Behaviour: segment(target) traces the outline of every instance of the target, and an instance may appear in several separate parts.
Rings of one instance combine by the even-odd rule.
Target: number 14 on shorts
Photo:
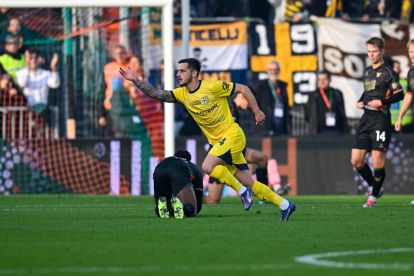
[[[382,131],[376,130],[376,141],[380,141],[385,142],[386,138],[386,136],[385,131]]]

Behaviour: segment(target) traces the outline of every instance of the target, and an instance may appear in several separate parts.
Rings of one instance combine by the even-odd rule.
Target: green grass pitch
[[[0,275],[220,275],[363,275],[414,275],[414,205],[409,205],[414,196],[395,196],[385,195],[375,209],[362,209],[365,196],[300,196],[291,198],[297,203],[298,209],[287,223],[280,223],[279,209],[269,204],[259,205],[257,200],[250,211],[245,212],[238,198],[225,198],[220,205],[204,205],[199,217],[179,220],[173,218],[161,220],[155,216],[152,197],[72,196],[18,196],[0,197]]]

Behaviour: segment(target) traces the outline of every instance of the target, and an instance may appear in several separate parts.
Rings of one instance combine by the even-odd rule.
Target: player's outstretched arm
[[[265,116],[261,109],[260,109],[252,92],[248,86],[241,84],[236,83],[235,92],[237,93],[241,93],[244,97],[248,103],[248,105],[251,109],[254,114],[256,122],[256,124],[263,125],[263,124],[265,120]]]
[[[141,80],[135,75],[131,69],[127,70],[124,70],[120,67],[119,72],[123,78],[132,82],[142,91],[148,96],[155,99],[165,102],[175,103],[176,101],[172,94],[172,92],[167,90],[159,90]]]

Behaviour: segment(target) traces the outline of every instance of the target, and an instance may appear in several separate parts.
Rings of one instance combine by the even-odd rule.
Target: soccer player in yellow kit
[[[120,69],[120,74],[127,80],[131,81],[142,91],[151,98],[173,103],[181,102],[197,123],[208,140],[211,148],[203,162],[202,167],[203,171],[221,182],[233,188],[240,194],[245,210],[249,209],[253,202],[251,197],[252,193],[261,200],[268,201],[281,208],[281,222],[287,221],[296,208],[295,204],[285,199],[274,192],[267,186],[253,179],[243,154],[246,142],[243,131],[237,123],[235,123],[228,104],[227,99],[234,92],[243,94],[254,114],[256,123],[261,125],[265,119],[264,113],[259,108],[253,94],[247,86],[231,82],[198,80],[201,64],[197,59],[188,58],[178,61],[177,77],[180,87],[170,91],[157,89],[142,81],[130,70]]]

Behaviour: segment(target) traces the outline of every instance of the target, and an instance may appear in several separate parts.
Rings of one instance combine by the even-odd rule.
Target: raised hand
[[[135,75],[131,69],[132,68],[128,68],[128,70],[124,70],[123,68],[119,68],[119,72],[121,76],[127,80],[132,81],[134,82],[138,80],[137,76]]]
[[[52,58],[51,60],[50,67],[52,71],[57,71],[58,55],[57,53],[54,53]]]

